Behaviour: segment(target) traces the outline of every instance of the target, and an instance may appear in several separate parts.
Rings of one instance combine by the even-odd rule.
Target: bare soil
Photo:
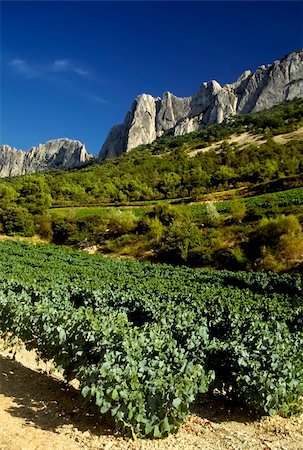
[[[108,420],[99,416],[93,408],[84,408],[82,398],[74,383],[65,385],[60,375],[50,374],[51,363],[38,362],[35,353],[22,350],[17,353],[14,361],[11,352],[0,345],[0,450],[115,450],[119,449],[138,450],[150,450],[154,449],[177,450],[303,450],[303,415],[288,420],[278,417],[259,419],[239,406],[233,406],[218,397],[205,397],[194,404],[191,413],[177,434],[161,440],[131,440],[121,437],[113,428]]]

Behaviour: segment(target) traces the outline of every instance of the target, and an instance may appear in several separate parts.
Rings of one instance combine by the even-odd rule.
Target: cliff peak
[[[270,64],[259,66],[255,72],[245,70],[235,82],[222,87],[217,81],[213,80],[202,83],[196,94],[190,97],[180,98],[169,92],[165,92],[162,98],[155,98],[148,94],[139,95],[129,111],[123,124],[114,126],[110,131],[106,140],[101,149],[99,156],[101,160],[116,156],[137,146],[150,143],[158,137],[167,133],[175,135],[180,135],[195,131],[210,123],[220,123],[229,116],[241,113],[256,112],[297,97],[303,97],[303,50],[297,50]]]

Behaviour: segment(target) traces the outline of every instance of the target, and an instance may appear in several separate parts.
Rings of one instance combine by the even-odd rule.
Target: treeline
[[[72,210],[63,216],[57,214],[49,215],[46,211],[38,210],[31,214],[24,206],[12,205],[0,209],[0,232],[10,235],[32,236],[36,234],[50,242],[61,245],[66,245],[78,248],[86,248],[94,246],[96,250],[113,255],[211,268],[238,270],[261,270],[277,272],[294,271],[303,271],[303,217],[302,188],[278,194],[271,194],[248,199],[235,198],[224,202],[177,206],[159,204],[151,208],[125,209],[116,208],[104,209],[103,214],[92,214],[78,218]]]
[[[276,133],[291,131],[302,123],[303,111],[303,100],[297,100],[261,113],[233,117],[225,124],[209,126],[202,130],[185,136],[172,137],[166,136],[149,145],[140,147],[115,159],[106,161],[101,164],[95,164],[79,170],[61,171],[18,177],[0,182],[0,203],[10,203],[35,209],[38,201],[38,210],[43,202],[55,205],[95,204],[105,202],[130,202],[191,196],[197,199],[205,193],[242,187],[303,173],[303,142],[292,140],[285,144],[278,144],[271,138]],[[266,142],[260,145],[249,145],[241,148],[236,143],[231,145],[226,140],[222,142],[219,149],[199,153],[190,159],[187,152],[226,138],[234,133],[248,131],[265,134]],[[37,202],[37,187],[41,188],[41,197]]]
[[[200,154],[190,159],[182,148],[178,148],[171,152],[160,157],[154,157],[147,151],[142,152],[136,151],[105,163],[81,170],[69,172],[60,172],[45,174],[37,174],[0,182],[0,203],[27,205],[32,210],[43,208],[44,204],[51,205],[88,204],[112,202],[126,202],[173,198],[190,196],[197,198],[205,193],[225,190],[262,183],[281,178],[293,176],[303,173],[303,141],[292,141],[286,144],[278,144],[270,139],[265,143],[259,146],[253,145],[240,149],[227,143],[223,144],[220,152],[212,150]]]
[[[229,203],[226,213],[219,213],[214,203],[207,203],[205,212],[194,213],[189,207],[179,207],[167,205],[159,205],[148,211],[141,217],[128,209],[121,210],[115,209],[102,216],[92,216],[80,218],[71,217],[55,218],[52,224],[52,238],[55,243],[81,247],[96,246],[101,252],[122,256],[134,257],[178,264],[183,264],[221,269],[240,270],[261,270],[279,272],[294,270],[302,271],[303,255],[303,207],[294,207],[298,214],[281,214],[273,205],[261,210],[256,206],[248,209],[242,199],[235,199]]]
[[[249,191],[257,193],[270,188],[283,189],[302,185],[303,161],[303,141],[292,140],[284,144],[278,144],[271,138],[275,134],[293,130],[302,123],[303,100],[281,105],[266,112],[231,118],[228,123],[212,126],[186,136],[161,138],[154,143],[98,165],[89,166],[80,170],[62,171],[18,177],[0,181],[0,232],[10,235],[16,234],[27,236],[38,234],[49,241],[61,244],[82,246],[97,245],[102,251],[170,261],[218,268],[227,267],[234,269],[260,269],[278,271],[292,270],[302,263],[302,231],[303,215],[301,197],[292,201],[299,193],[290,194],[289,201],[280,206],[273,197],[266,199],[261,197],[248,208],[244,201],[237,199],[222,206],[211,203],[197,214],[192,213],[190,208],[173,208],[161,206],[138,216],[129,211],[114,210],[108,214],[77,219],[72,213],[62,218],[49,215],[49,208],[53,205],[99,204],[103,202],[115,203],[188,197],[198,199],[206,194],[243,187],[242,191],[246,196]],[[259,145],[248,145],[242,148],[221,139],[235,132],[245,130],[266,134],[266,142]],[[219,149],[199,153],[193,158],[188,157],[188,151],[218,140],[222,141]],[[261,240],[261,232],[268,237],[269,246]],[[266,220],[277,221],[265,226]],[[277,231],[267,232],[272,227]],[[270,183],[260,187],[259,183]]]

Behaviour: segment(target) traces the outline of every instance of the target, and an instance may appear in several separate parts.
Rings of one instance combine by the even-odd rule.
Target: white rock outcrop
[[[32,148],[26,152],[24,152],[8,145],[0,145],[0,177],[8,177],[32,173],[55,168],[71,168],[78,167],[90,161],[93,157],[87,152],[85,147],[81,142],[64,138],[50,141]]]
[[[303,50],[298,50],[271,64],[261,66],[253,73],[248,70],[243,73],[236,82],[222,86],[217,81],[204,82],[196,94],[191,97],[179,98],[168,92],[164,94],[162,99],[153,97],[147,94],[142,94],[136,99],[127,115],[123,124],[117,125],[111,129],[106,140],[101,149],[99,156],[100,160],[114,157],[139,145],[151,143],[158,137],[167,133],[175,135],[180,135],[195,131],[210,123],[220,123],[229,116],[233,114],[254,112],[269,108],[284,101],[293,99],[297,97],[303,97]]]

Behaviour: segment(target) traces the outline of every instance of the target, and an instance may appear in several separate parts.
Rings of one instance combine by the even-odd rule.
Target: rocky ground
[[[108,422],[98,416],[95,411],[81,408],[82,399],[74,384],[66,386],[59,375],[50,374],[51,365],[37,361],[34,352],[18,351],[14,360],[9,350],[4,350],[0,342],[0,450],[114,450],[118,449],[139,450],[150,450],[154,449],[165,450],[196,450],[303,450],[303,415],[290,419],[284,419],[279,417],[258,419],[238,406],[233,407],[218,398],[205,398],[194,405],[190,415],[177,434],[162,440],[127,440],[117,434]]]

